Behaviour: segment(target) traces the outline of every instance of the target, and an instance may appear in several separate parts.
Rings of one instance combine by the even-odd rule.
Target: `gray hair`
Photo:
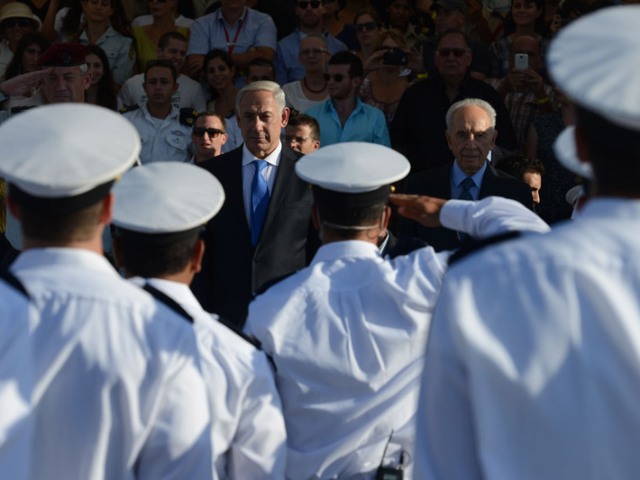
[[[446,122],[447,130],[451,130],[453,115],[454,117],[455,112],[462,108],[470,106],[477,106],[486,112],[490,119],[491,124],[491,128],[495,129],[496,125],[496,120],[497,114],[493,106],[484,100],[476,98],[466,98],[451,105],[446,114]]]
[[[264,80],[250,83],[243,87],[238,93],[236,97],[236,111],[240,113],[240,107],[244,94],[253,91],[268,91],[272,93],[281,114],[286,106],[285,94],[278,83]]]

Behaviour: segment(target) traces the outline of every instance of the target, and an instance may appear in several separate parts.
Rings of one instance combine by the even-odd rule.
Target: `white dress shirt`
[[[181,74],[177,77],[178,89],[172,96],[172,103],[177,109],[186,108],[194,109],[199,112],[205,111],[207,106],[206,96],[200,83],[185,75]],[[144,89],[144,74],[140,73],[128,79],[121,88],[118,94],[118,110],[124,106],[144,105],[148,98]]]
[[[87,250],[72,248],[27,249],[12,263],[11,270],[23,283],[39,316],[31,326],[30,344],[33,355],[34,385],[32,397],[33,429],[31,470],[33,478],[70,479],[204,479],[213,477],[209,425],[211,420],[205,385],[200,370],[198,351],[192,325],[155,301],[150,295],[123,280],[103,257]]]
[[[217,316],[204,311],[187,285],[166,280],[135,277],[130,280],[139,287],[148,283],[174,300],[193,318],[203,373],[208,390],[212,417],[211,430],[216,472],[220,480],[228,479],[275,480],[284,478],[286,447],[286,434],[279,395],[276,388],[272,370],[265,354],[219,322]]]
[[[638,406],[640,387],[640,200],[592,199],[576,220],[554,228],[548,235],[532,236],[497,246],[454,265],[448,272],[433,319],[426,355],[417,422],[416,449],[416,479],[517,479],[521,480],[558,479],[635,479],[640,471],[640,410]]]
[[[430,246],[386,262],[381,256],[376,246],[371,243],[353,240],[325,244],[319,249],[310,266],[275,285],[251,304],[245,329],[261,342],[263,350],[273,358],[287,426],[287,479],[328,478],[372,478],[382,459],[386,443],[391,437],[384,460],[385,464],[397,465],[404,450],[405,476],[411,479],[415,413],[427,334],[431,315],[447,265],[449,252],[436,253]],[[512,225],[535,223],[535,214],[516,202],[493,197],[480,202],[452,201],[445,205],[440,215],[442,224],[482,237],[509,230]],[[518,220],[512,224],[505,220],[505,214]]]
[[[247,219],[251,219],[249,213],[252,208],[251,198],[252,190],[252,183],[256,168],[253,162],[258,159],[247,149],[246,145],[243,145],[242,158],[243,197],[245,206],[245,211],[247,214]],[[272,194],[280,158],[280,154],[282,150],[282,144],[278,143],[276,149],[264,159],[268,164],[263,173],[263,175],[267,182],[269,193]]]

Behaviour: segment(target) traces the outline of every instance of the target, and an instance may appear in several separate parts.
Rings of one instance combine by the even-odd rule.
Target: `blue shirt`
[[[221,49],[233,54],[244,53],[253,47],[269,47],[275,51],[277,46],[277,37],[276,26],[270,16],[247,7],[243,14],[233,25],[229,25],[222,15],[220,7],[214,12],[204,16],[194,21],[192,25],[187,55],[197,54],[206,55],[211,49]],[[236,85],[244,85],[244,81],[237,79]]]
[[[304,77],[304,69],[299,59],[300,43],[307,35],[302,32],[298,29],[280,40],[277,45],[277,49],[275,61],[276,81],[281,85],[300,80]],[[327,31],[323,35],[327,43],[328,49],[331,55],[341,51],[347,50],[346,45],[342,42],[329,34]]]
[[[390,139],[384,115],[381,110],[363,103],[360,99],[356,96],[356,107],[347,120],[343,128],[336,110],[331,99],[309,109],[305,113],[315,118],[320,123],[320,135],[321,147],[341,142],[360,141],[373,143],[391,147]]]
[[[451,181],[451,198],[458,199],[462,193],[462,188],[461,183],[468,175],[461,170],[456,161],[454,161],[452,166]],[[486,161],[476,173],[470,176],[474,182],[475,186],[471,187],[470,192],[473,200],[478,200],[483,177],[487,167],[487,163]]]

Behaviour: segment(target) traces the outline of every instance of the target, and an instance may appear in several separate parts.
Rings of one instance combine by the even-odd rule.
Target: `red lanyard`
[[[243,26],[248,15],[248,10],[245,10],[245,14],[237,28],[233,42],[230,42],[229,34],[226,28],[225,20],[223,18],[223,27],[226,39],[229,54],[232,55],[241,30]]]

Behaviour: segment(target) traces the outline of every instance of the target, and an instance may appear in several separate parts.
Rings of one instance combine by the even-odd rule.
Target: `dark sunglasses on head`
[[[322,2],[318,0],[312,0],[310,1],[301,1],[296,3],[297,7],[304,10],[311,6],[311,8],[316,9],[320,7]]]
[[[223,131],[218,129],[212,128],[195,127],[193,130],[193,135],[197,137],[203,137],[205,133],[206,132],[210,138],[215,138],[220,135],[226,133]]]
[[[438,49],[436,52],[438,56],[447,57],[451,55],[452,54],[456,57],[461,57],[467,53],[468,53],[468,50],[464,49],[456,48],[441,48],[443,49]]]
[[[17,26],[22,27],[28,27],[32,25],[32,21],[30,19],[26,18],[11,18],[4,20],[2,23],[2,27],[5,28],[12,28]]]
[[[365,23],[355,24],[355,27],[356,31],[361,33],[365,31],[372,31],[378,28],[378,24],[375,22],[367,22]]]
[[[332,79],[337,82],[342,82],[347,76],[343,74],[339,74],[341,73],[330,75],[332,74],[325,73],[323,76],[324,80],[328,82],[331,78]]]

